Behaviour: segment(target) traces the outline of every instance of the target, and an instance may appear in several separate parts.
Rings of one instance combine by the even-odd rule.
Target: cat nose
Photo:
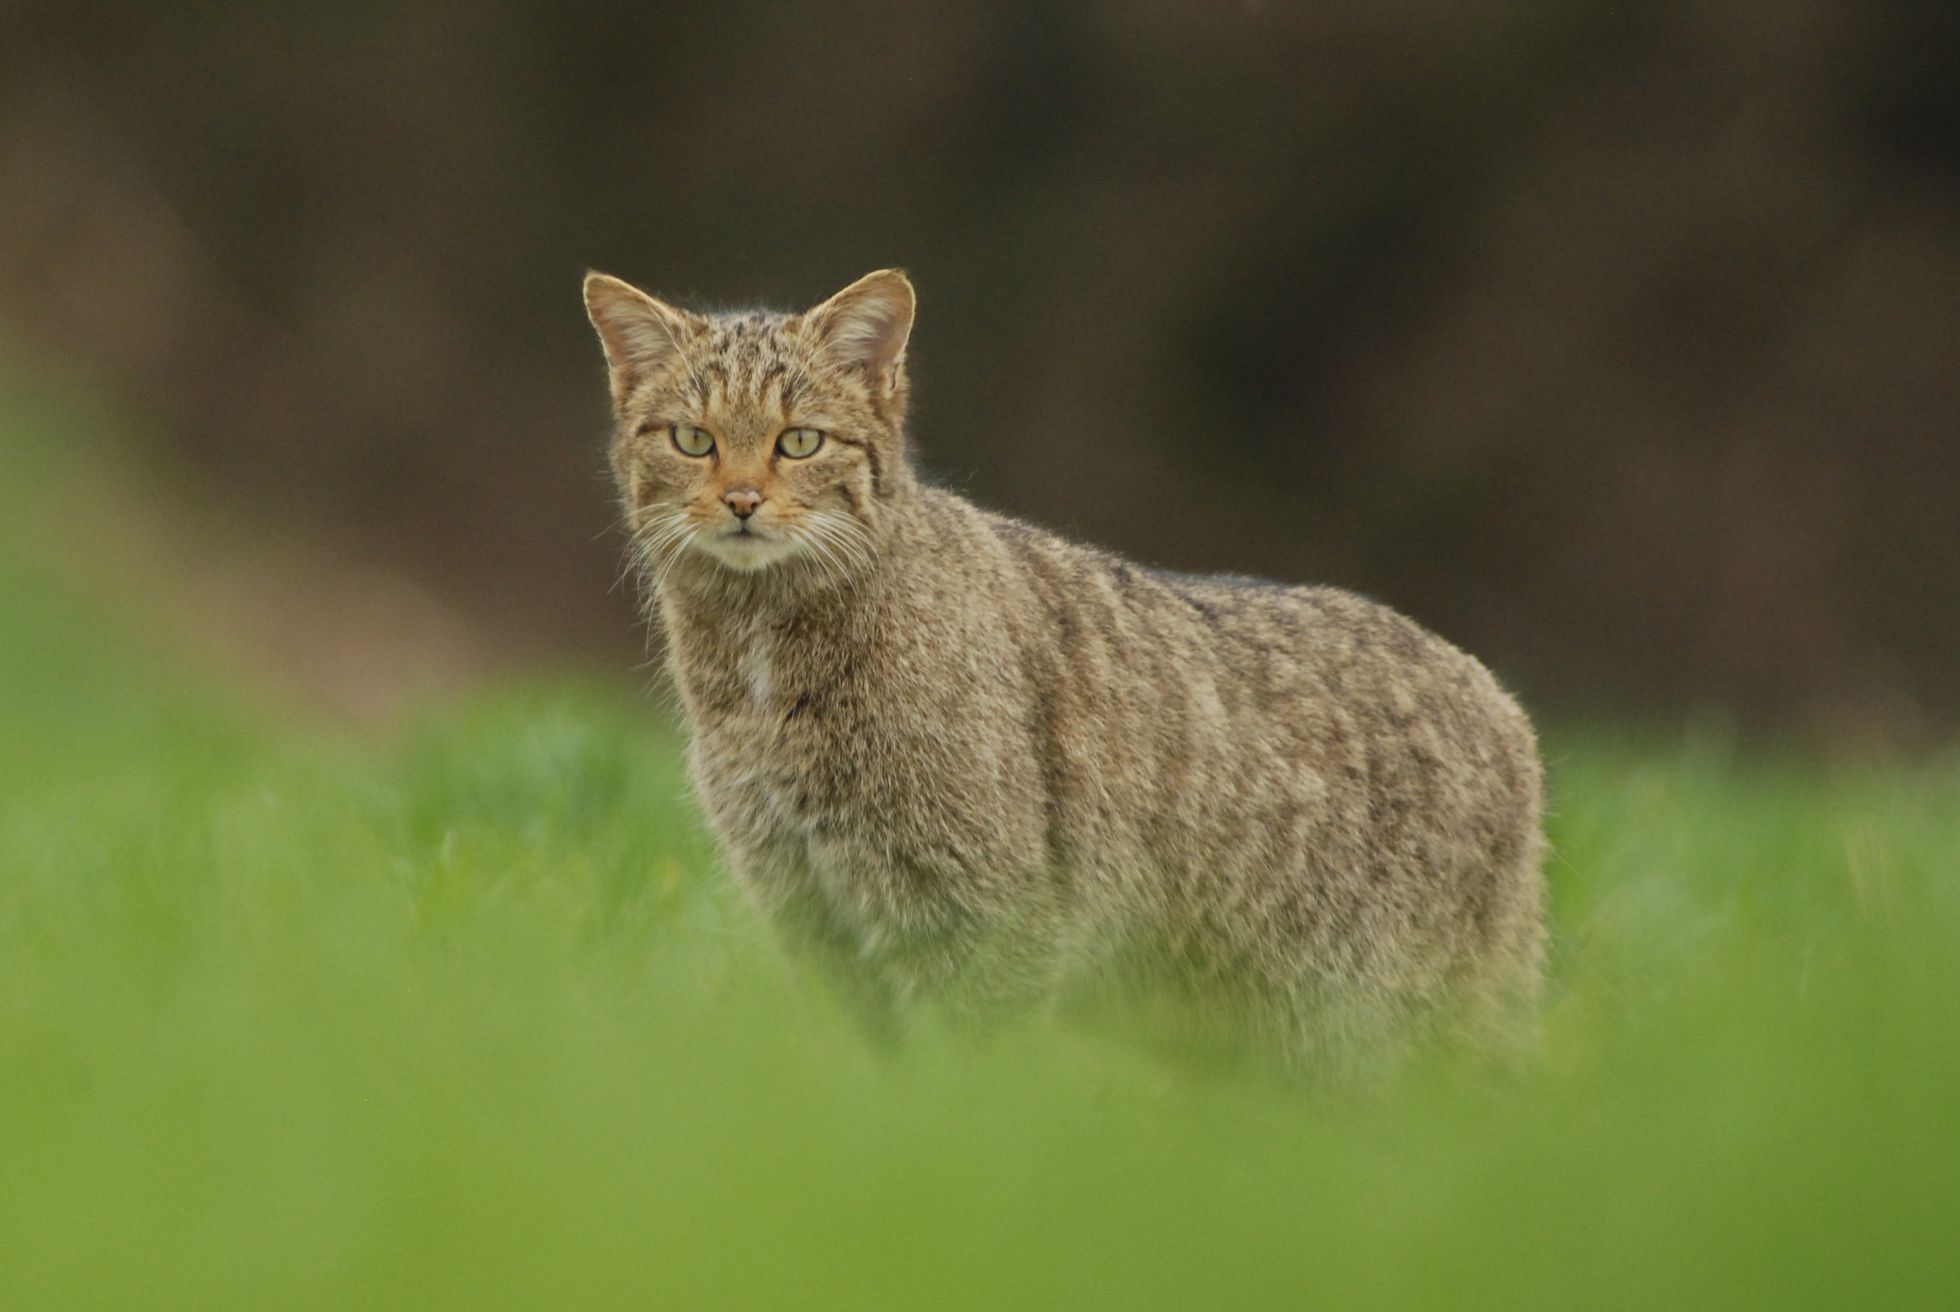
[[[738,518],[746,520],[765,499],[759,490],[752,487],[732,488],[723,494],[723,500]]]

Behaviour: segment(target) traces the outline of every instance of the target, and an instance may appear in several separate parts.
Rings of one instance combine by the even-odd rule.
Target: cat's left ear
[[[911,284],[902,270],[886,269],[865,276],[808,312],[807,320],[829,358],[840,367],[860,369],[877,392],[894,392],[901,380],[905,352],[917,301]]]

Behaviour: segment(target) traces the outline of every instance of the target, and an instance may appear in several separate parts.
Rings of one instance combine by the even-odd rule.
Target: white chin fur
[[[741,572],[753,572],[782,561],[797,552],[795,544],[780,537],[773,536],[766,538],[753,534],[739,535],[718,535],[698,541],[698,546],[719,564]]]

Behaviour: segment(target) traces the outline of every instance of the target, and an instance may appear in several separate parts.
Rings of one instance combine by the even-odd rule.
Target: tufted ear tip
[[[588,270],[583,277],[582,286],[583,299],[589,316],[603,334],[606,324],[616,321],[623,315],[644,314],[649,306],[659,305],[650,296],[621,279],[597,270]]]
[[[907,274],[902,268],[892,267],[870,272],[851,286],[855,288],[879,288],[892,295],[901,297],[909,302],[916,302],[916,292]]]

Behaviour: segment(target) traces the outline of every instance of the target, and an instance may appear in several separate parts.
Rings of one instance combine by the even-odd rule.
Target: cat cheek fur
[[[675,395],[724,415],[749,456],[791,406],[836,417],[841,479],[817,465],[777,471],[787,503],[849,518],[822,546],[773,568],[740,573],[698,556],[644,571],[688,731],[695,788],[738,882],[793,943],[831,969],[882,1027],[927,999],[968,1017],[1085,996],[1132,999],[1153,1028],[1177,1023],[1311,1077],[1364,1071],[1436,1037],[1512,1052],[1532,1033],[1544,950],[1542,772],[1530,720],[1479,662],[1390,609],[1336,589],[1173,574],[1137,566],[919,484],[907,460],[905,355],[914,298],[903,275],[884,270],[803,315],[686,316],[600,275],[587,294],[609,354],[622,434]],[[641,328],[693,324],[670,340]]]

